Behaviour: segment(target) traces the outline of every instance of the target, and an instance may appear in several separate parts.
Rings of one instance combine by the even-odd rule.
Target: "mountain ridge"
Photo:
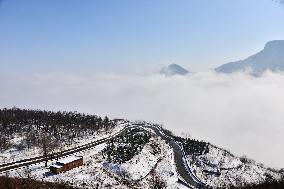
[[[284,40],[274,40],[266,43],[263,49],[259,52],[250,56],[249,57],[242,60],[227,63],[215,68],[215,71],[219,73],[230,73],[248,71],[258,74],[258,73],[262,73],[268,70],[273,71],[284,71]]]

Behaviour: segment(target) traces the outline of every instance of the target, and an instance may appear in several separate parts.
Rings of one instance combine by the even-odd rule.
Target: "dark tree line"
[[[110,162],[123,163],[133,158],[133,156],[137,155],[143,149],[144,145],[148,143],[151,137],[151,134],[139,128],[134,128],[136,129],[127,130],[126,133],[121,136],[118,137],[113,139],[108,142],[106,147],[103,151],[103,156]]]
[[[9,145],[9,139],[13,138],[17,134],[24,136],[23,147],[30,148],[34,146],[41,147],[44,154],[59,146],[59,144],[64,143],[71,144],[75,138],[84,136],[87,134],[94,134],[96,131],[103,130],[107,131],[115,126],[115,122],[110,121],[108,117],[101,118],[101,117],[94,115],[81,114],[76,112],[65,112],[67,111],[59,112],[36,110],[23,109],[15,108],[9,109],[3,108],[5,109],[0,109],[0,151],[7,148]]]
[[[65,183],[54,183],[38,181],[30,178],[16,178],[0,176],[0,189],[76,189],[75,187],[69,186]]]
[[[175,136],[172,132],[164,128],[162,128],[163,132],[167,135],[171,137],[177,142],[181,143],[185,152],[186,155],[192,155],[197,156],[208,153],[209,151],[209,143],[202,141],[197,140],[195,139],[179,137],[180,136]]]
[[[188,155],[192,155],[197,156],[208,153],[209,151],[208,143],[201,141],[199,141],[194,139],[178,137],[175,137],[175,140],[182,143],[184,150],[187,156]]]

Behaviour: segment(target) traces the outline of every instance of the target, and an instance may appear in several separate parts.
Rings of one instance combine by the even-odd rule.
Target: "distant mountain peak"
[[[223,73],[229,73],[238,72],[242,71],[249,70],[253,73],[261,73],[267,70],[274,71],[284,71],[284,40],[274,40],[266,43],[264,49],[257,53],[243,60],[228,63],[216,68],[215,71]]]
[[[283,49],[284,45],[284,40],[274,40],[267,42],[265,45],[264,49],[266,49],[278,47],[282,47]]]
[[[275,41],[271,41],[267,42],[265,46],[263,51],[267,51],[275,53],[277,52],[282,53],[284,53],[284,40],[273,40]]]
[[[170,65],[162,69],[159,73],[162,74],[169,76],[176,75],[185,75],[191,72],[189,72],[189,71],[177,64],[170,64]]]

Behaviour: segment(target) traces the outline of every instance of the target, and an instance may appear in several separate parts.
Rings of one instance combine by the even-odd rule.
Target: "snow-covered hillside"
[[[49,172],[49,169],[44,167],[44,163],[33,165],[26,168],[13,170],[1,174],[3,175],[7,175],[11,177],[30,177],[42,181],[66,183],[73,186],[81,188],[139,188],[154,188],[155,184],[171,189],[174,188],[188,188],[177,182],[178,178],[173,159],[173,152],[169,145],[159,137],[153,135],[148,143],[143,148],[140,153],[136,155],[130,160],[120,164],[107,161],[102,152],[106,147],[106,143],[99,145],[94,148],[76,154],[84,157],[84,165],[78,168],[73,169],[65,173],[58,174],[53,174]],[[48,163],[51,164],[56,162],[54,161]]]
[[[236,187],[245,186],[249,184],[257,184],[262,183],[268,180],[279,180],[283,179],[283,175],[278,171],[264,167],[264,165],[258,163],[245,157],[237,157],[233,155],[227,151],[212,145],[209,145],[209,152],[205,154],[196,157],[188,156],[189,163],[192,164],[193,170],[199,178],[210,186],[214,188],[228,188],[232,186]]]
[[[126,120],[112,120],[107,123],[113,123],[111,127],[102,127],[93,131],[85,132],[85,135],[74,135],[70,143],[64,138],[67,143],[63,143],[64,149],[69,149],[75,146],[77,147],[98,140],[103,141],[90,147],[77,151],[73,151],[62,158],[78,155],[83,156],[84,161],[83,166],[58,174],[52,174],[42,161],[36,164],[32,164],[27,167],[14,168],[0,173],[0,176],[4,176],[20,178],[32,178],[39,181],[61,183],[65,183],[71,186],[79,188],[166,188],[170,189],[175,188],[186,188],[190,185],[194,188],[203,188],[205,182],[207,187],[218,188],[224,188],[245,186],[249,184],[257,184],[266,182],[283,180],[284,176],[284,170],[280,171],[267,168],[263,165],[243,157],[236,157],[227,151],[205,142],[194,139],[175,136],[169,131],[164,129],[157,124],[149,123],[142,121],[133,122]],[[15,131],[6,141],[5,149],[1,149],[0,160],[0,170],[2,164],[39,156],[43,153],[39,146],[28,147],[25,133],[30,133],[24,130],[22,131]],[[6,119],[17,117],[17,123],[23,123],[22,117],[14,116],[19,112],[25,112],[17,110]],[[61,146],[54,147],[53,151],[61,151]],[[56,163],[56,160],[49,160],[48,165]],[[14,128],[14,121],[11,119],[9,125]],[[81,124],[76,122],[82,129],[86,129]],[[24,127],[32,129],[27,123]],[[49,128],[48,121],[44,126]],[[76,132],[81,134],[81,129]]]
[[[36,146],[29,148],[26,147],[25,140],[27,136],[20,133],[18,133],[11,138],[9,142],[10,146],[10,148],[3,150],[0,154],[0,164],[9,163],[20,160],[35,157],[42,155],[42,149]],[[111,136],[123,129],[126,125],[127,124],[122,123],[118,123],[116,127],[111,129],[107,131],[103,130],[100,130],[92,134],[87,134],[84,136],[75,138],[72,142],[73,143],[62,143],[61,141],[61,145],[57,147],[53,152],[57,152],[68,149],[78,146],[82,145],[104,138]]]

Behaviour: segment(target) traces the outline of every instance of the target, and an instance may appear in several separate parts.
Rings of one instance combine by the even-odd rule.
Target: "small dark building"
[[[83,165],[83,156],[72,156],[59,160],[54,164],[50,166],[50,172],[57,174],[65,172],[72,169]]]

